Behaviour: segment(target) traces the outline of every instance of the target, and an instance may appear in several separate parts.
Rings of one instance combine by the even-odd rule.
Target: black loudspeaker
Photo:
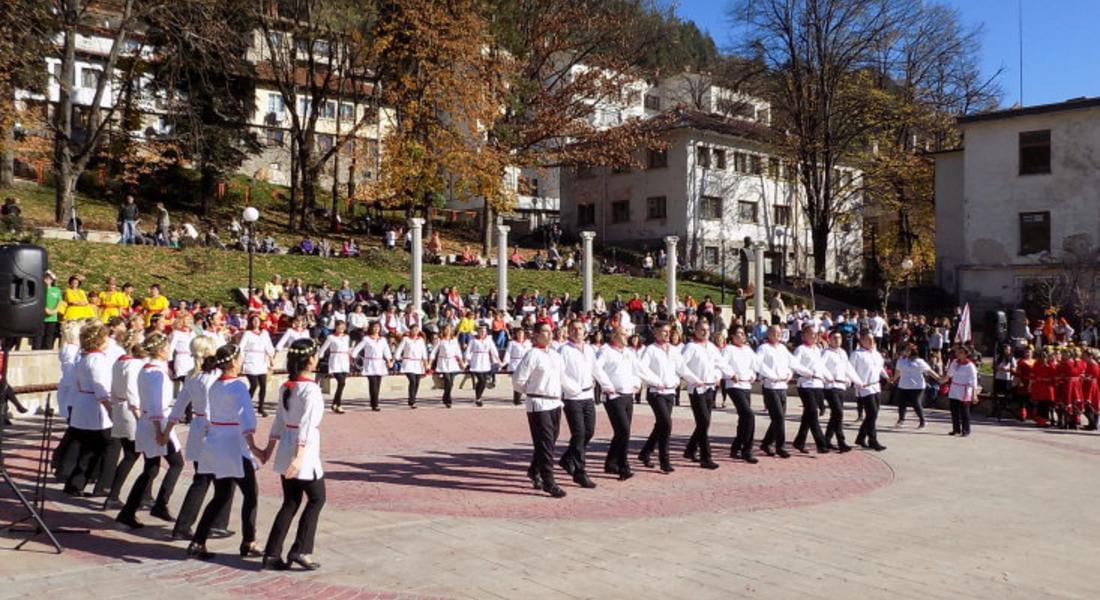
[[[1011,315],[1009,330],[1010,337],[1014,339],[1022,339],[1027,337],[1028,324],[1026,311],[1022,309],[1014,309]]]
[[[32,336],[37,334],[45,313],[45,296],[46,288],[43,279],[47,266],[47,253],[45,249],[36,245],[16,244],[0,246],[0,337],[15,337]]]
[[[999,344],[1005,342],[1008,338],[1008,320],[1004,311],[991,311],[987,313],[987,322],[988,326],[987,330],[991,335],[991,341],[995,341]]]

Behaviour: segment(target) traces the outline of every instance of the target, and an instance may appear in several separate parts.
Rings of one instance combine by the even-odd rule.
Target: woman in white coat
[[[123,505],[120,499],[122,487],[138,457],[138,452],[135,447],[135,437],[137,420],[140,416],[140,398],[137,382],[138,377],[146,361],[142,333],[136,331],[131,333],[126,345],[129,351],[117,360],[113,366],[112,387],[112,411],[111,416],[113,423],[111,435],[120,441],[121,449],[121,459],[114,471],[103,507],[105,510],[111,508],[120,509]]]
[[[276,413],[265,454],[270,457],[274,451],[274,469],[280,476],[283,493],[283,503],[274,521],[264,550],[263,567],[282,571],[294,563],[308,570],[316,570],[321,565],[311,559],[319,515],[325,502],[325,484],[320,448],[321,436],[319,427],[324,415],[324,406],[320,388],[310,376],[317,366],[319,353],[316,343],[308,338],[292,343],[287,356],[288,382],[282,387]],[[296,537],[285,562],[282,557],[284,541],[294,516],[301,505],[303,495],[308,499],[299,519]]]
[[[366,334],[353,350],[351,355],[353,359],[363,353],[362,374],[367,377],[369,390],[370,402],[372,411],[380,411],[379,404],[380,385],[382,377],[388,374],[393,365],[393,356],[388,341],[381,334],[381,324],[377,321],[373,321],[368,325]]]
[[[346,331],[346,321],[338,320],[335,324],[333,333],[328,336],[318,352],[318,355],[328,355],[327,373],[335,379],[337,384],[332,403],[332,411],[340,415],[345,412],[342,406],[342,396],[345,388],[347,376],[350,370],[350,339]]]
[[[214,556],[205,546],[215,520],[230,500],[233,487],[237,485],[243,496],[241,520],[242,530],[241,557],[261,555],[255,543],[256,535],[255,529],[258,495],[255,473],[257,466],[255,456],[266,462],[264,451],[256,446],[254,438],[256,419],[247,385],[240,377],[243,360],[241,350],[237,345],[229,344],[216,351],[213,367],[221,369],[222,374],[209,390],[207,412],[208,423],[203,451],[199,460],[199,472],[209,474],[214,478],[214,495],[203,512],[187,551],[188,555],[209,561]]]
[[[147,337],[143,343],[148,359],[137,379],[141,411],[135,430],[135,449],[144,456],[144,469],[134,483],[126,502],[115,520],[132,528],[140,528],[144,525],[135,516],[147,487],[151,487],[159,472],[162,457],[166,459],[169,466],[150,514],[165,521],[174,521],[168,510],[168,502],[183,468],[183,458],[180,452],[180,443],[175,434],[167,430],[167,421],[173,400],[173,383],[169,369],[168,361],[173,350],[167,337],[162,334],[154,333]]]
[[[399,344],[395,353],[395,357],[401,364],[401,371],[408,378],[408,404],[411,409],[416,409],[417,395],[421,377],[426,373],[429,366],[429,356],[424,338],[420,331],[419,326],[413,326]]]
[[[451,325],[443,325],[438,342],[431,351],[429,363],[443,379],[443,393],[442,400],[446,408],[452,408],[452,393],[455,376],[463,371],[466,365],[459,343],[453,334],[453,329]]]
[[[260,416],[266,417],[265,405],[267,379],[275,349],[271,341],[269,333],[261,328],[261,318],[257,315],[250,315],[247,322],[249,328],[240,335],[239,348],[243,355],[243,373],[248,379],[250,397],[258,392],[257,409]]]

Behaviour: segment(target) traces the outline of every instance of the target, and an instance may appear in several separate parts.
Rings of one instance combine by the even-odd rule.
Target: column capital
[[[753,243],[751,247],[752,249],[757,251],[761,250],[766,249],[767,245],[765,242],[759,241],[754,243]]]
[[[592,240],[596,236],[596,232],[592,231],[583,231],[578,235],[584,240]]]
[[[506,225],[498,224],[496,227],[498,234],[506,235],[510,230],[510,226]]]
[[[666,246],[673,246],[679,243],[679,236],[666,236],[664,239]]]
[[[409,226],[417,229],[421,228],[425,223],[425,219],[418,217],[413,217],[408,220]]]

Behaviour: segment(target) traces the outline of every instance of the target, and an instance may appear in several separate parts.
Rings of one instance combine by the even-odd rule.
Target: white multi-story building
[[[563,169],[561,223],[566,232],[595,231],[601,243],[657,252],[667,235],[680,237],[681,261],[691,269],[718,272],[724,269],[729,276],[748,277],[741,249],[758,242],[766,245],[765,273],[774,277],[782,272],[790,276],[812,273],[813,258],[810,231],[800,207],[800,185],[793,179],[793,171],[770,147],[776,133],[767,124],[771,117],[768,104],[738,96],[739,117],[682,108],[673,109],[674,122],[664,135],[665,151],[649,150],[637,158],[641,167]],[[861,276],[862,244],[858,193],[845,197],[845,219],[835,227],[829,241],[826,276],[830,281],[855,282]],[[858,189],[859,172],[843,167],[834,174],[842,190]]]
[[[959,118],[964,147],[935,154],[935,191],[937,275],[940,286],[959,300],[984,309],[1029,308],[1038,311],[1054,305],[1077,304],[1082,311],[1097,310],[1100,228],[1100,98],[1082,98],[1054,104],[1008,109]]]

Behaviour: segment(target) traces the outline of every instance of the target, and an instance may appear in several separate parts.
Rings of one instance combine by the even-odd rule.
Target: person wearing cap
[[[52,349],[59,334],[59,308],[62,301],[62,292],[56,285],[56,277],[52,271],[46,271],[43,279],[46,285],[45,304],[45,314],[42,325],[32,347],[36,350],[43,350]]]

